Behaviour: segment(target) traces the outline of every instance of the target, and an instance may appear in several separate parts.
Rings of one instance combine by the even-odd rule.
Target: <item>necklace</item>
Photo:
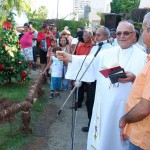
[[[123,50],[121,48],[119,49],[119,53],[118,53],[118,64],[123,67],[124,69],[128,64],[133,52],[133,48],[131,47],[132,49],[130,50],[130,54],[126,54],[126,55],[128,55],[126,61],[124,57],[125,57],[125,54],[124,55],[125,51],[128,51],[128,50]],[[121,52],[123,53],[121,54]],[[123,51],[124,51],[124,52]],[[122,56],[121,56],[122,55]],[[123,61],[124,60],[124,61]]]

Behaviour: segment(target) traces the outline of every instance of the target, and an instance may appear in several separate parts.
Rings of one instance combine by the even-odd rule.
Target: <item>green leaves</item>
[[[0,82],[9,81],[12,79],[10,78],[16,78],[14,79],[19,80],[21,77],[21,73],[27,69],[27,64],[24,58],[21,54],[20,51],[20,47],[18,43],[18,38],[15,31],[15,25],[13,21],[12,23],[13,18],[13,14],[11,12],[10,14],[7,18],[4,24],[3,25],[2,34],[2,38],[0,41],[0,67],[1,65],[0,74]]]
[[[138,7],[140,2],[140,0],[126,0],[128,1],[122,0],[113,0],[111,3],[111,12],[114,13],[130,13],[133,9],[134,8]]]

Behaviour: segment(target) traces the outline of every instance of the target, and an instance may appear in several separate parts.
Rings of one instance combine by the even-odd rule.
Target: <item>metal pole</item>
[[[58,18],[59,6],[59,0],[57,0],[57,20]]]

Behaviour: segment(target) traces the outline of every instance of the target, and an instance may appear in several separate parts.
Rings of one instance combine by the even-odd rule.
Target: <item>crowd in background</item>
[[[118,47],[120,46],[117,40],[122,36],[128,37],[132,32],[127,31],[121,32],[116,32],[116,29],[109,29],[106,27],[102,26],[95,31],[93,31],[88,27],[84,27],[82,26],[77,28],[76,36],[71,36],[71,31],[68,26],[64,27],[64,30],[58,31],[56,26],[52,24],[51,25],[45,24],[42,25],[41,31],[36,31],[32,25],[33,22],[25,23],[23,27],[17,27],[17,29],[20,33],[19,38],[21,46],[21,53],[27,61],[29,74],[33,68],[34,71],[36,68],[37,61],[36,57],[37,51],[39,48],[40,64],[41,66],[47,64],[45,70],[42,72],[50,77],[50,91],[49,98],[52,99],[61,97],[60,92],[69,90],[74,87],[74,80],[65,79],[65,75],[67,71],[68,65],[68,61],[62,61],[58,59],[56,55],[57,51],[62,51],[69,54],[78,55],[87,55],[96,54],[97,49],[92,48],[102,42],[103,44],[103,49],[109,49],[114,47]],[[95,97],[96,81],[92,82],[82,82],[82,84],[79,88],[78,95],[78,103],[77,107],[81,109],[83,101],[84,100],[85,92],[87,93],[87,98],[86,103],[89,122],[87,127],[83,127],[82,130],[84,132],[88,132],[91,120],[92,115],[92,111]],[[135,30],[135,34],[130,44],[135,46],[139,48],[143,52],[147,53],[146,47],[142,43],[140,39],[140,32],[137,30]],[[74,104],[71,108],[75,108]]]

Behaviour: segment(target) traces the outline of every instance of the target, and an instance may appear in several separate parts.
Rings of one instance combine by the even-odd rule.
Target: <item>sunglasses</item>
[[[132,33],[134,32],[124,31],[125,32],[118,31],[117,33],[116,31],[116,36],[121,36],[123,33],[124,36],[128,36]]]

